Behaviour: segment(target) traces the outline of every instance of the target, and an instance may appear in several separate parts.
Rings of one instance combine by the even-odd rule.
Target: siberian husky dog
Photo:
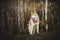
[[[35,34],[36,29],[38,34],[39,32],[39,17],[37,13],[35,12],[37,11],[33,11],[32,10],[31,15],[28,26],[29,34]]]

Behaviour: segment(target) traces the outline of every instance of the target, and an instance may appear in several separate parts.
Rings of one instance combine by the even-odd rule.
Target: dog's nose
[[[36,18],[31,18],[34,20]]]

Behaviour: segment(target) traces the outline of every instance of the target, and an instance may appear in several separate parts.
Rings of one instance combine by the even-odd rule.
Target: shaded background
[[[31,37],[31,36],[28,34],[28,31],[27,31],[28,29],[27,28],[28,21],[30,17],[30,8],[29,8],[29,5],[31,6],[31,3],[35,2],[33,0],[30,0],[30,1],[29,0],[23,0],[23,3],[22,3],[23,5],[22,6],[24,10],[23,11],[19,11],[21,6],[20,5],[21,3],[20,2],[18,2],[18,0],[0,0],[0,40],[59,40],[60,39],[60,1],[59,0],[47,0],[52,3],[52,6],[53,8],[52,9],[50,8],[52,12],[51,13],[53,13],[54,16],[53,25],[52,25],[52,23],[50,23],[51,25],[49,25],[50,27],[49,27],[50,29],[49,29],[49,32],[47,33],[44,31],[43,32],[40,32],[40,34],[39,35],[37,34]],[[29,1],[28,3],[30,4],[27,4],[28,7],[25,9],[25,4],[27,1]],[[37,8],[38,11],[37,12],[39,14],[39,17],[41,17],[41,14],[39,14],[42,11],[39,11]],[[40,0],[35,0],[36,2],[39,3]],[[19,0],[19,1],[22,1],[22,0]],[[41,0],[44,1],[44,0]],[[19,5],[19,8],[18,8]],[[40,29],[42,29],[40,28]],[[52,10],[53,9],[53,10]],[[25,10],[26,10],[26,11]],[[41,19],[40,19],[41,20]],[[41,25],[40,25],[41,26]],[[54,26],[53,26],[54,25]],[[52,31],[53,30],[53,31]]]

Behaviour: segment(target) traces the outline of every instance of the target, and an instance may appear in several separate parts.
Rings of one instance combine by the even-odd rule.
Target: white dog
[[[31,11],[31,16],[29,21],[28,28],[30,34],[35,34],[35,30],[37,29],[37,33],[39,33],[39,17],[37,13],[36,12],[36,11],[32,12]]]

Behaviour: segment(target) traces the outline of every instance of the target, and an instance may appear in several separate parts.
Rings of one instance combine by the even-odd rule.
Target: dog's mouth
[[[31,18],[34,20],[35,20],[35,18]]]
[[[32,18],[34,23],[35,22],[36,22],[35,18]]]
[[[35,21],[35,17],[33,20]]]

